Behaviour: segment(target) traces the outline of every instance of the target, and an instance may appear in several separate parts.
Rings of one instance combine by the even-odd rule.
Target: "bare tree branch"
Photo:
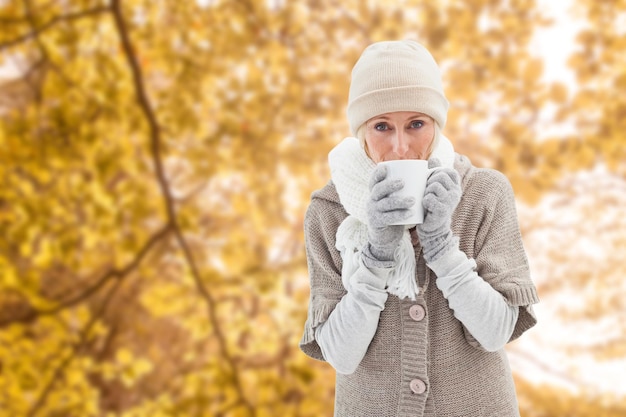
[[[12,25],[23,24],[26,22],[26,18],[22,16],[23,17],[10,18],[12,17],[0,17],[0,24],[5,25]]]
[[[0,51],[4,50],[29,40],[34,37],[51,28],[60,22],[77,20],[102,13],[108,12],[110,8],[102,6],[103,7],[97,7],[78,12],[61,15],[53,17],[47,22],[27,33],[19,36],[14,39],[0,43]]]
[[[42,56],[43,57],[39,60],[48,67],[55,71],[59,76],[68,86],[72,87],[74,86],[74,82],[70,80],[58,65],[52,60],[45,44],[40,37],[41,33],[37,31],[37,24],[31,3],[31,0],[24,0],[23,2],[26,13],[26,17],[31,27],[35,42]],[[38,112],[42,101],[42,97],[43,75],[38,83],[33,82],[27,77],[24,78],[31,89],[36,103]],[[38,128],[36,132],[40,133],[40,128]]]
[[[91,331],[94,326],[103,315],[114,295],[120,287],[122,281],[118,280],[106,296],[98,311],[93,314],[89,322],[81,332],[79,341],[73,346],[72,350],[68,356],[64,358],[54,371],[48,382],[28,413],[26,417],[34,417],[41,409],[45,404],[55,384],[62,376],[73,361],[83,349],[88,342]]]
[[[232,373],[233,382],[239,398],[251,415],[256,414],[253,406],[247,401],[239,376],[237,366],[228,350],[225,336],[222,330],[217,316],[214,298],[202,280],[195,259],[178,223],[173,197],[167,180],[163,166],[161,150],[162,133],[144,85],[144,77],[131,41],[126,23],[121,8],[120,0],[112,0],[111,5],[116,26],[122,45],[123,52],[130,68],[139,106],[149,124],[151,152],[155,168],[156,176],[163,195],[168,222],[172,227],[177,240],[184,254],[187,263],[190,269],[197,289],[207,306],[208,317],[217,338],[221,354],[230,368]]]
[[[132,261],[127,264],[123,269],[112,269],[108,271],[93,284],[83,291],[76,295],[62,302],[57,306],[53,308],[45,310],[30,310],[21,317],[0,320],[0,328],[16,322],[26,323],[34,320],[40,316],[55,314],[63,310],[78,304],[98,292],[108,282],[113,279],[120,281],[137,268],[155,244],[167,236],[171,231],[171,227],[167,225],[151,237],[141,249]]]

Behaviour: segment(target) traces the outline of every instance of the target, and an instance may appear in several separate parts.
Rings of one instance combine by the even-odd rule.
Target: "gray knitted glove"
[[[370,181],[370,197],[367,203],[368,229],[368,243],[363,250],[363,262],[368,267],[387,268],[395,266],[394,255],[395,251],[399,244],[405,229],[404,225],[389,225],[407,219],[411,214],[409,210],[415,203],[415,198],[409,197],[399,197],[391,194],[405,187],[402,180],[387,178],[387,167],[379,164],[373,171]]]
[[[460,200],[462,192],[458,173],[453,168],[440,168],[433,173],[428,178],[425,192],[422,203],[424,208],[424,220],[422,224],[418,224],[416,228],[424,253],[424,257],[427,263],[435,261],[451,246],[458,244],[458,238],[454,237],[451,230],[451,217]],[[440,161],[433,157],[429,162],[429,168],[441,167]]]

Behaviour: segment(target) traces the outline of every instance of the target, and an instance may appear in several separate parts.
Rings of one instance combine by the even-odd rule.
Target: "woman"
[[[537,323],[531,305],[538,302],[521,239],[512,189],[507,179],[497,171],[473,167],[467,157],[455,153],[450,141],[440,132],[445,125],[448,106],[436,61],[424,47],[412,41],[378,42],[366,48],[353,69],[347,114],[353,137],[344,140],[330,152],[331,182],[313,194],[305,219],[305,237],[311,288],[309,311],[300,347],[308,356],[328,362],[337,370],[335,416],[489,416],[506,417],[519,415],[512,375],[503,346]],[[408,217],[414,199],[396,197],[393,192],[403,187],[402,181],[390,179],[381,161],[396,159],[429,159],[429,167],[440,166],[428,179],[423,203],[425,215],[423,223],[411,228],[390,225]]]

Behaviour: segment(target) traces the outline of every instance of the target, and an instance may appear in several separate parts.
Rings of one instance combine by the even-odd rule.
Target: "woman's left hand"
[[[429,160],[429,168],[438,168],[428,178],[425,192],[422,203],[424,208],[424,220],[422,224],[418,224],[416,228],[421,244],[424,250],[424,257],[427,262],[431,262],[439,258],[453,241],[453,236],[451,230],[451,223],[452,215],[460,200],[462,192],[459,175],[454,169],[443,167],[438,159],[433,158]]]

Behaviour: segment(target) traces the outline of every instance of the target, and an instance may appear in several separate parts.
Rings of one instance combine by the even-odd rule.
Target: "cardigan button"
[[[426,390],[426,386],[424,382],[422,380],[418,379],[413,379],[410,383],[410,388],[413,393],[417,394],[421,394],[425,392]]]
[[[409,314],[412,319],[416,321],[420,321],[424,319],[425,315],[425,310],[421,305],[415,304],[416,305],[412,305],[409,309]]]

